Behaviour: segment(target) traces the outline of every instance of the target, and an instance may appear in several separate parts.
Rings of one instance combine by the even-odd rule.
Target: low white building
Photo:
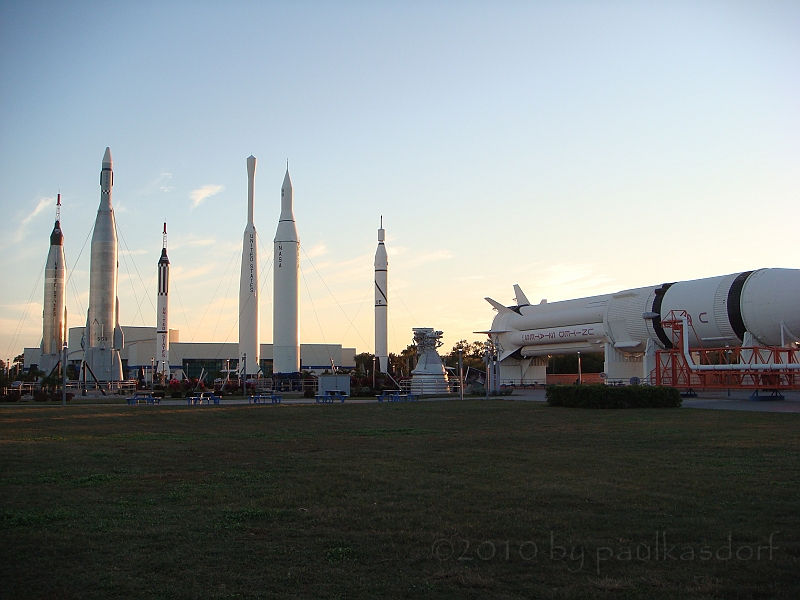
[[[201,373],[216,377],[230,369],[233,378],[238,368],[238,343],[208,342],[179,342],[179,330],[169,329],[169,347],[170,369],[173,378],[199,377]],[[145,375],[148,380],[156,357],[156,327],[122,326],[126,345],[120,352],[124,370],[129,378],[137,378],[141,369]],[[338,344],[300,344],[301,370],[319,374],[332,368],[355,369],[356,348],[344,348]],[[79,366],[83,355],[81,341],[84,331],[83,327],[69,328],[68,343],[68,363]],[[260,344],[262,373],[271,374],[273,353],[271,344]],[[25,348],[25,370],[38,365],[41,353],[41,348]]]

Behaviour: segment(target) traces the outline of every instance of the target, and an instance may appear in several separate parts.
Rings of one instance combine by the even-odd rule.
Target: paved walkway
[[[784,400],[773,400],[765,396],[763,400],[750,400],[748,391],[731,391],[730,395],[724,390],[700,391],[697,398],[684,398],[682,406],[686,408],[774,412],[791,413],[800,413],[800,391],[783,392]],[[516,401],[546,402],[544,389],[517,389],[512,396],[489,397],[493,399],[502,399]],[[315,399],[295,398],[285,398],[283,404],[302,404],[315,405]],[[355,397],[345,400],[349,404],[377,403],[375,397]],[[224,397],[220,405],[239,405],[248,404],[248,399]],[[166,398],[161,401],[161,406],[186,406],[186,400]],[[421,401],[458,401],[457,396],[426,398]],[[120,397],[106,397],[104,404],[124,402]],[[91,404],[93,399],[84,399],[75,404]],[[479,400],[483,397],[468,396],[464,399]]]
[[[765,395],[763,400],[755,401],[749,399],[750,392],[737,390],[731,391],[730,395],[724,390],[709,390],[698,392],[698,398],[684,398],[682,405],[685,408],[691,408],[777,412],[787,412],[800,413],[800,392],[795,391],[783,392],[785,400],[770,400]],[[541,389],[534,390],[515,390],[514,395],[509,399],[523,401],[545,401],[545,392]]]

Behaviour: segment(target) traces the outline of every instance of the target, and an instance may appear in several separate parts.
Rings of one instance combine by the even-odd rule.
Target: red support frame
[[[673,349],[656,351],[655,384],[685,389],[743,389],[800,390],[800,369],[791,369],[782,366],[800,363],[800,351],[796,348],[774,347],[736,347],[709,349],[690,348],[690,356],[693,364],[705,369],[693,369],[684,354],[684,322],[691,328],[691,317],[684,311],[671,311],[661,322],[663,328],[671,331]],[[735,369],[725,370],[725,365],[738,365]],[[712,366],[718,366],[720,370],[714,370]]]

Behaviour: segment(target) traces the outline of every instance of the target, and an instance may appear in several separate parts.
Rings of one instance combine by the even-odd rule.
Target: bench
[[[273,404],[282,404],[282,395],[273,393],[271,394],[261,394],[253,395],[249,396],[249,403],[254,404],[267,403],[267,401]]]
[[[126,399],[128,405],[137,405],[143,403],[150,405],[160,404],[160,398],[155,397],[150,394],[137,393],[132,397]]]
[[[187,405],[202,405],[204,399],[208,405],[214,404],[215,405],[220,405],[220,397],[212,394],[213,395],[204,395],[192,396],[187,398]]]
[[[336,400],[340,400],[343,404],[348,396],[347,394],[337,390],[329,390],[323,394],[319,394],[315,395],[315,399],[316,403],[332,403]]]
[[[376,396],[379,402],[385,402],[383,401],[394,402],[415,401],[419,401],[419,394],[415,394],[410,392],[406,393],[399,391],[390,391],[384,390],[381,394]]]

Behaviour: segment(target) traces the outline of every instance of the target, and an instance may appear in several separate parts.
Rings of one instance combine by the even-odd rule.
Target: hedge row
[[[551,385],[546,387],[546,396],[548,405],[578,408],[596,408],[605,409],[628,408],[653,408],[680,407],[682,400],[679,391],[675,388],[667,387],[634,385],[630,386],[612,386],[601,384],[597,385]]]

